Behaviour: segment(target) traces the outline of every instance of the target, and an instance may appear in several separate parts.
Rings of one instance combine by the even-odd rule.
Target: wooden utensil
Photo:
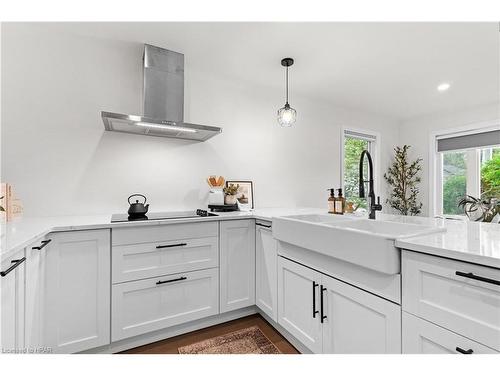
[[[210,182],[212,186],[213,187],[217,186],[217,182],[216,181],[215,176],[211,176],[209,177],[210,181]]]
[[[209,186],[209,187],[214,188],[219,187],[223,187],[225,183],[225,180],[223,176],[216,176],[212,175],[208,177],[207,178],[206,180]]]

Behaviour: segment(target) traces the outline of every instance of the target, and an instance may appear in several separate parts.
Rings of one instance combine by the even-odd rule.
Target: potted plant
[[[236,204],[237,202],[237,195],[239,187],[239,184],[233,185],[235,184],[229,184],[228,186],[224,187],[223,191],[225,195],[225,204],[232,205]]]
[[[467,217],[472,221],[492,222],[496,215],[500,215],[500,201],[494,198],[486,199],[477,198],[469,195],[467,195],[459,201],[458,207],[462,208]]]

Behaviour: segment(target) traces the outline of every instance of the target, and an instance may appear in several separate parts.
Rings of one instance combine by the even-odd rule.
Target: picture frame
[[[238,201],[243,204],[249,204],[252,209],[254,209],[253,181],[245,180],[230,180],[226,181],[226,188],[231,184],[235,185],[239,185],[237,196]]]

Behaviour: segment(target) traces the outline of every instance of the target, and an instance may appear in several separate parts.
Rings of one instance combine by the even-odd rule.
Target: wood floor
[[[225,334],[256,325],[264,334],[279,350],[282,354],[298,354],[298,351],[277,331],[264,319],[257,314],[242,318],[221,324],[174,337],[128,350],[119,354],[178,354],[178,347],[192,344],[199,341],[216,337]]]

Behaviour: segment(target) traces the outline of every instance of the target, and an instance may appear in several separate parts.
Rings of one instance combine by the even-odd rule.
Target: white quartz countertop
[[[415,251],[484,265],[500,269],[500,224],[484,223],[461,221],[438,219],[428,219],[438,221],[437,225],[445,226],[447,232],[437,233],[435,234],[396,240],[396,246],[401,248]]]
[[[111,223],[111,215],[66,216],[48,217],[30,217],[18,218],[13,221],[6,223],[2,223],[0,227],[0,255],[5,258],[43,238],[47,233],[65,231],[78,230],[101,229],[134,226],[141,226],[160,225],[191,222],[198,221],[214,221],[252,218],[272,221],[272,217],[288,215],[308,213],[323,213],[325,210],[310,208],[266,208],[262,209],[256,209],[251,212],[236,211],[234,212],[217,212],[217,216],[187,218],[145,221]]]
[[[325,210],[316,208],[263,208],[248,212],[240,212],[216,213],[220,216],[132,222],[110,223],[111,215],[73,216],[44,217],[32,218],[20,218],[6,224],[2,224],[0,228],[0,255],[4,258],[9,256],[41,239],[50,232],[139,226],[160,225],[198,221],[214,221],[253,218],[271,221],[276,217],[303,214],[325,214]],[[423,217],[411,217],[382,214],[377,214],[377,220],[445,227],[447,231],[418,237],[410,237],[396,240],[395,246],[405,249],[475,263],[492,267],[500,268],[500,224],[467,222]]]

